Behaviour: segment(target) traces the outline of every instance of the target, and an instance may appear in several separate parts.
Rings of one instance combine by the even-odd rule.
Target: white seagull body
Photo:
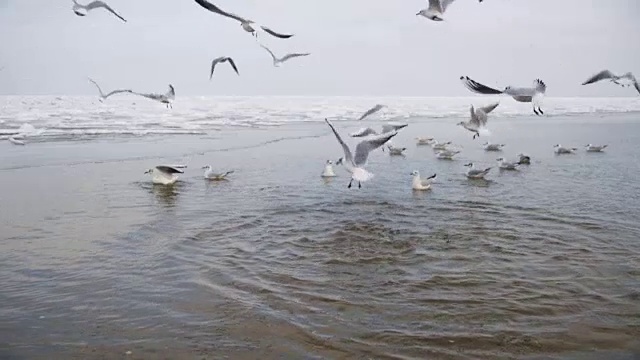
[[[436,156],[438,159],[447,160],[453,160],[453,158],[456,154],[460,153],[460,151],[444,150],[436,152]]]
[[[436,178],[438,174],[433,174],[433,175],[425,179],[421,178],[419,172],[416,170],[409,175],[413,176],[412,183],[412,189],[415,190],[422,191],[426,190],[430,190],[433,182]]]
[[[195,0],[195,2],[204,8],[212,12],[235,20],[239,22],[244,30],[248,32],[257,37],[257,33],[256,29],[261,29],[272,36],[285,39],[289,38],[293,36],[292,34],[284,34],[278,33],[265,26],[257,25],[254,21],[247,19],[241,17],[232,13],[226,12],[221,9],[215,5],[205,0]]]
[[[327,160],[323,171],[321,175],[321,177],[326,178],[332,177],[336,177],[337,176],[334,171],[332,166],[333,162],[331,160]]]
[[[574,154],[577,149],[578,148],[568,148],[564,147],[559,144],[558,144],[554,146],[554,152],[557,154]]]
[[[432,148],[435,150],[446,150],[447,148],[452,142],[450,141],[443,143],[439,143],[437,140],[433,140],[432,144]]]
[[[434,139],[432,138],[424,138],[418,137],[417,139],[416,137],[417,145],[420,146],[431,145]]]
[[[370,152],[382,146],[393,137],[397,135],[397,132],[387,133],[378,136],[366,138],[356,145],[355,157],[346,143],[342,139],[332,124],[328,119],[325,119],[344,151],[344,165],[351,174],[351,178],[348,187],[350,188],[353,180],[358,181],[358,187],[361,188],[361,183],[370,180],[374,175],[364,169]]]
[[[475,169],[473,163],[469,163],[464,165],[464,166],[469,167],[469,168],[466,173],[467,178],[472,179],[484,179],[484,177],[488,174],[491,169],[490,167],[485,169]]]
[[[222,173],[217,173],[213,172],[212,168],[209,164],[201,168],[205,170],[204,174],[204,178],[208,180],[221,181],[227,180],[227,176],[235,172],[233,171],[229,171]]]
[[[149,93],[151,94],[132,92],[130,93],[137,95],[166,104],[167,108],[172,108],[172,103],[175,98],[175,90],[173,86],[169,83],[169,91],[165,94],[157,94]]]
[[[81,16],[86,16],[89,11],[96,9],[102,8],[108,11],[117,17],[124,22],[126,22],[126,20],[116,12],[108,5],[102,1],[93,1],[86,5],[79,4],[76,0],[73,0],[73,5],[72,9],[76,15]]]
[[[595,145],[589,144],[587,145],[586,146],[586,151],[589,152],[603,152],[605,148],[607,148],[608,145]]]
[[[98,90],[100,95],[99,100],[101,102],[102,102],[111,96],[116,94],[123,93],[132,93],[132,90],[128,89],[126,89],[114,90],[106,94],[104,94],[100,87],[95,81],[90,78],[88,78],[89,81],[95,85]]]
[[[219,57],[214,59],[212,62],[210,70],[210,75],[209,79],[211,80],[216,66],[218,63],[222,63],[229,62],[230,65],[236,73],[239,76],[239,72],[237,67],[234,61],[231,57],[226,57],[222,56],[224,57]]]
[[[640,85],[634,75],[630,71],[624,74],[619,76],[615,74],[608,70],[604,70],[594,75],[582,84],[583,85],[591,84],[603,80],[609,80],[614,83],[623,87],[628,87],[633,85],[640,94]]]
[[[182,174],[183,171],[170,166],[161,165],[146,171],[145,174],[151,174],[153,184],[166,185],[170,185],[175,183],[178,178],[178,174]]]
[[[503,170],[517,170],[517,167],[520,165],[519,162],[514,162],[508,161],[505,159],[501,157],[502,158],[498,158],[497,160],[499,164],[499,168]]]
[[[519,102],[532,103],[534,113],[537,115],[543,115],[544,113],[541,108],[542,101],[546,92],[546,84],[539,79],[535,80],[532,87],[517,87],[507,86],[503,91],[494,89],[479,83],[471,79],[467,76],[461,76],[460,79],[467,88],[475,93],[492,95],[505,94],[510,96],[515,100]]]
[[[290,53],[286,55],[281,58],[276,57],[274,53],[268,48],[260,43],[260,46],[268,52],[272,58],[274,67],[279,67],[280,64],[284,62],[293,58],[300,57],[302,57],[310,55],[310,53]]]
[[[479,129],[486,126],[488,119],[488,114],[496,108],[500,103],[495,103],[490,105],[476,109],[471,104],[470,111],[470,120],[466,122],[463,121],[457,124],[474,133],[473,139],[480,136]]]
[[[385,107],[385,105],[379,104],[376,105],[368,110],[362,115],[358,118],[358,121],[360,121],[373,114],[381,110]]]
[[[392,156],[404,156],[403,152],[407,149],[405,148],[403,148],[395,147],[391,145],[387,144],[387,147],[389,151],[389,155]]]
[[[504,144],[492,144],[488,142],[482,145],[485,151],[494,151],[494,152],[498,151],[502,151],[502,148],[506,145]]]
[[[451,3],[452,3],[456,0],[428,0],[428,7],[425,9],[419,11],[416,15],[418,16],[422,16],[428,19],[435,21],[443,21],[443,15]]]

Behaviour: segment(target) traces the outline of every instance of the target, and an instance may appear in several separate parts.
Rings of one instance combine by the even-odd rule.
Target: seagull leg
[[[539,116],[540,115],[536,109],[535,106],[533,110],[535,114]]]
[[[543,116],[544,113],[542,109],[540,108],[538,108],[538,109],[541,115],[542,114]]]
[[[352,187],[352,183],[353,179],[351,179],[347,187],[350,188]]]
[[[358,183],[358,187],[360,190],[361,186],[361,184],[359,181]]]

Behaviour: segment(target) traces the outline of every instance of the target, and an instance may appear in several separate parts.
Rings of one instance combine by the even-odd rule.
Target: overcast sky
[[[633,71],[640,79],[640,0],[486,0],[481,4],[476,0],[456,0],[445,14],[445,21],[437,23],[415,15],[427,2],[422,0],[211,0],[222,8],[266,25],[277,31],[295,33],[293,38],[284,40],[261,34],[259,38],[277,54],[292,52],[312,52],[311,56],[290,61],[280,68],[273,67],[269,56],[237,22],[208,12],[191,0],[107,0],[128,22],[124,23],[103,10],[95,10],[86,17],[78,17],[71,10],[72,0],[0,0],[0,68],[0,94],[49,94],[71,95],[94,94],[95,90],[85,77],[92,77],[106,90],[123,87],[146,92],[164,92],[170,82],[179,95],[345,95],[464,96],[472,94],[457,80],[463,74],[491,86],[526,86],[539,77],[548,84],[547,96],[639,96],[636,92],[605,83],[582,87],[580,83],[597,71],[608,68],[615,72]],[[222,55],[234,57],[241,73],[239,77],[223,63],[209,83],[208,74],[211,59]]]

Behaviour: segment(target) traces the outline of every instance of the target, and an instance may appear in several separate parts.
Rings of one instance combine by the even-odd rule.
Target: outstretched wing
[[[114,90],[105,95],[104,98],[106,99],[111,96],[116,94],[123,93],[132,93],[132,90],[128,89],[122,89],[120,90]]]
[[[640,93],[640,85],[637,80],[635,81],[634,82],[634,86],[636,90]]]
[[[214,72],[215,68],[217,64],[225,59],[225,57],[219,57],[212,60],[210,71],[210,81],[212,78],[212,76]]]
[[[95,1],[86,5],[87,10],[90,10],[101,7],[110,12],[124,22],[128,21],[126,20],[116,12],[108,5],[105,3],[101,1]]]
[[[443,13],[443,8],[440,0],[428,0],[428,11],[434,12]]]
[[[354,162],[355,166],[362,166],[366,164],[367,159],[370,152],[382,146],[393,137],[397,135],[397,132],[393,132],[391,133],[387,133],[361,141],[356,147]]]
[[[292,53],[284,56],[281,60],[283,62],[288,60],[292,58],[298,57],[302,57],[310,55],[310,53]]]
[[[165,94],[165,98],[166,97],[170,99],[174,99],[175,97],[175,91],[174,87],[170,84],[169,85],[169,91]]]
[[[467,88],[473,92],[481,94],[491,94],[489,95],[502,94],[504,91],[497,90],[489,87],[485,85],[479,83],[473,80],[467,76],[461,76],[460,79]]]
[[[284,34],[278,33],[265,26],[261,26],[262,29],[269,34],[275,37],[286,39],[287,39],[293,36],[293,34]],[[204,0],[200,0],[201,2],[202,1]],[[195,0],[198,1],[199,1],[199,0]]]
[[[268,48],[265,46],[261,44],[260,45],[261,47],[267,51],[268,51],[271,56],[273,60],[273,61],[277,61],[277,59],[273,52]]]
[[[233,68],[237,75],[239,75],[239,72],[237,67],[233,59],[229,57],[227,59],[229,62],[232,68]]]
[[[394,124],[390,123],[382,126],[382,132],[385,133],[393,131],[398,131],[409,125],[407,124],[400,124],[396,123]]]
[[[178,173],[184,173],[182,170],[174,168],[174,167],[163,165],[156,166],[156,167],[159,171],[171,174]]]
[[[239,16],[232,13],[226,12],[221,9],[215,5],[205,0],[193,0],[197,3],[204,8],[210,11],[218,14],[238,21],[242,23],[248,22],[249,21]]]
[[[366,111],[358,120],[358,121],[362,120],[367,117],[381,110],[384,106],[385,105],[377,104],[372,108]]]
[[[377,133],[374,129],[370,128],[362,128],[357,131],[353,133],[350,134],[351,137],[362,137],[370,135],[377,135]]]
[[[443,11],[444,13],[447,9],[455,0],[441,0],[442,13]]]
[[[105,96],[99,85],[93,80],[90,78],[87,79],[96,86],[99,92],[101,97],[105,97]]]
[[[484,107],[479,108],[478,110],[479,110],[485,113],[485,114],[489,114],[491,112],[499,106],[499,103],[495,103]]]
[[[546,92],[547,87],[545,83],[541,80],[540,79],[536,79],[534,82],[534,88],[536,93],[538,93],[545,94]]]
[[[353,162],[354,163],[352,154],[348,146],[344,142],[332,124],[329,120],[325,118],[325,121],[329,126],[333,132],[338,141],[342,147],[345,155],[345,158],[348,164],[353,165]]]
[[[604,70],[594,75],[590,78],[581,84],[585,85],[597,82],[601,80],[607,79],[611,79],[616,78],[614,74],[608,70]]]

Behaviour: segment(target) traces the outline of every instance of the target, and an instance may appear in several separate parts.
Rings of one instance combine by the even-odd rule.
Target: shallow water
[[[325,160],[343,156],[336,140],[321,120],[252,127],[224,126],[190,135],[47,135],[31,138],[23,148],[1,141],[0,188],[0,358],[120,358],[128,350],[133,358],[412,358],[635,359],[640,353],[640,189],[637,145],[640,141],[640,114],[627,112],[535,117],[525,115],[496,117],[490,124],[492,136],[473,141],[469,133],[453,125],[461,119],[455,116],[436,118],[415,116],[405,119],[410,125],[392,141],[408,148],[406,157],[391,157],[379,150],[371,155],[369,169],[376,177],[359,189],[347,189],[348,176],[337,167],[338,178],[325,182],[319,176]],[[186,163],[189,167],[175,187],[152,187],[143,170],[160,163]],[[457,161],[436,160],[430,147],[415,147],[413,137],[431,135],[443,141],[452,140],[462,151]],[[516,172],[495,171],[497,156],[512,158],[521,150],[532,156],[533,164]],[[414,193],[410,189],[412,170],[439,175],[431,193]],[[466,161],[494,167],[487,182],[468,181],[463,174]],[[218,170],[236,169],[229,182],[204,182],[200,168],[208,163]],[[551,149],[556,142],[581,148],[576,155],[556,156]],[[587,154],[581,149],[586,142],[611,144],[604,154]],[[485,153],[479,145],[486,140],[507,144],[503,153]],[[360,127],[361,123],[335,120],[338,129],[343,135]],[[365,124],[379,126],[379,119]]]

